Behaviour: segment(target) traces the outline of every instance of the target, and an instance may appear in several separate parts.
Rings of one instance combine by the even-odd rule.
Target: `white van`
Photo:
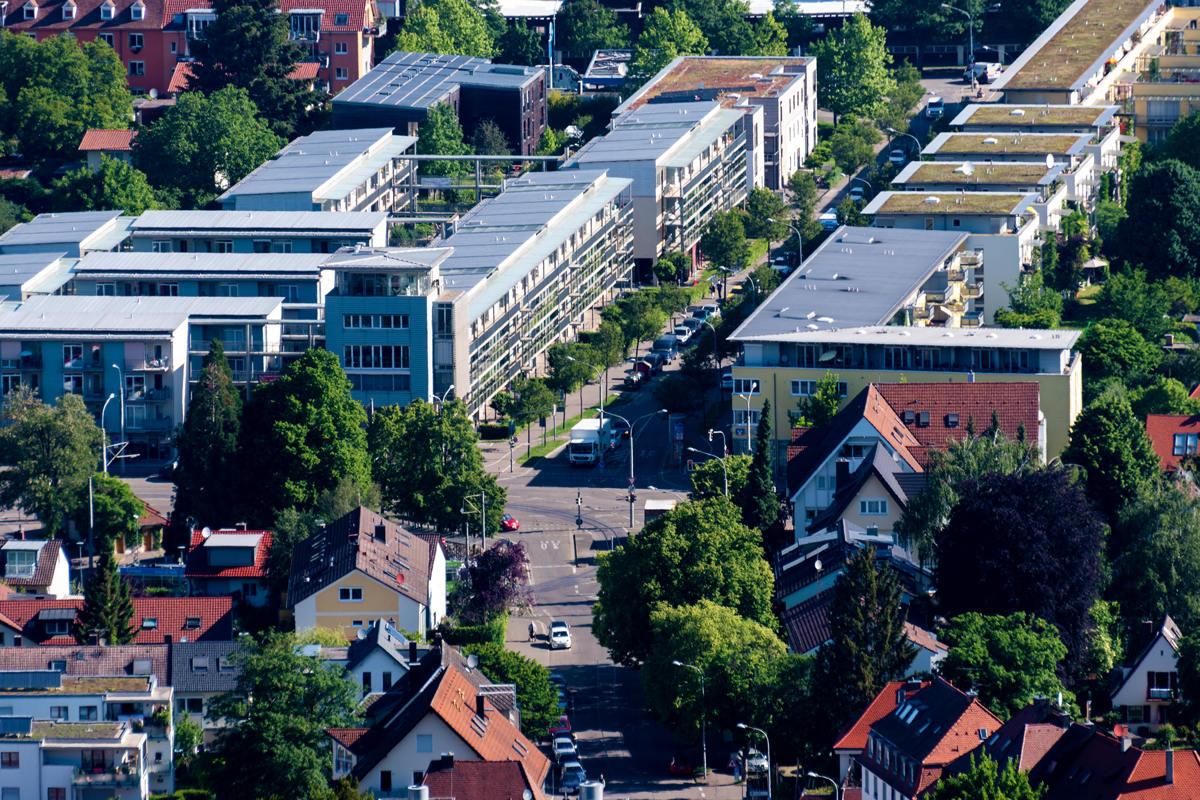
[[[934,119],[943,117],[945,108],[943,99],[939,97],[932,97],[928,102],[925,111],[925,118]]]
[[[963,76],[964,80],[968,82],[972,81],[972,76],[981,83],[988,84],[1000,75],[1002,71],[1001,64],[994,62],[977,62],[970,68],[964,71]]]

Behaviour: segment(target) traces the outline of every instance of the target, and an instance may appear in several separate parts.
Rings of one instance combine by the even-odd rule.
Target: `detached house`
[[[254,606],[266,605],[267,600],[267,561],[272,541],[272,532],[225,529],[214,531],[206,528],[201,531],[193,531],[185,574],[193,596],[231,596]]]
[[[362,506],[323,528],[318,534],[294,547],[288,591],[288,605],[294,609],[297,629],[316,627],[335,629],[351,640],[375,620],[388,619],[394,628],[421,634],[438,625],[446,613],[445,558],[439,543],[430,543]]]
[[[1162,469],[1167,472],[1175,472],[1185,457],[1195,455],[1200,451],[1200,415],[1166,415],[1150,414],[1146,421],[1146,432],[1159,459]]]
[[[1171,705],[1179,699],[1176,662],[1178,645],[1181,635],[1179,627],[1170,616],[1166,614],[1156,629],[1148,621],[1143,625],[1150,629],[1150,635],[1144,637],[1147,643],[1133,661],[1124,667],[1121,683],[1111,695],[1112,707],[1120,712],[1122,721],[1141,736],[1151,734],[1169,721]]]
[[[839,759],[839,782],[845,783],[855,765],[854,759],[865,751],[867,744],[871,726],[895,710],[922,689],[929,686],[929,681],[894,681],[887,684],[867,707],[860,713],[856,719],[841,730],[833,746],[833,750]]]
[[[8,540],[0,548],[0,556],[3,560],[4,581],[12,591],[62,598],[70,595],[70,565],[62,546],[62,539],[45,540]]]

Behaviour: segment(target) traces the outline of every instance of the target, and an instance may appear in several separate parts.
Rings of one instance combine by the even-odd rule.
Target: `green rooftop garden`
[[[936,153],[1026,154],[1037,155],[1047,154],[1064,155],[1083,138],[1087,138],[1089,134],[978,134],[956,133],[950,135],[939,148]]]
[[[969,176],[962,172],[962,165],[951,162],[924,162],[905,183],[911,184],[920,183],[983,184],[1022,184],[1035,185],[1048,171],[1043,163],[974,163],[974,173]]]
[[[903,192],[894,194],[878,209],[877,214],[898,213],[919,214],[1011,214],[1025,195],[1018,193],[992,193],[988,194],[954,193],[935,194],[924,192]],[[936,198],[938,202],[926,202],[930,198]]]
[[[1026,106],[1004,105],[983,105],[976,108],[967,121],[967,125],[993,125],[1016,126],[1053,125],[1093,125],[1105,111],[1105,107],[1091,106]],[[1025,114],[1013,115],[1014,110],[1022,110]]]

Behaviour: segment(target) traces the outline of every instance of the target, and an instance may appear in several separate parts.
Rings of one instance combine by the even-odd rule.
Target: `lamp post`
[[[861,182],[866,185],[871,194],[872,198],[874,194],[874,190],[872,184],[864,179],[856,177],[851,176],[850,181],[857,181]]]
[[[745,280],[750,281],[754,289],[755,305],[757,304],[757,294],[758,290],[757,287],[757,283],[748,273]]]
[[[922,149],[919,140],[914,136],[908,133],[904,133],[888,126],[887,130],[892,133],[896,134],[900,136],[905,136],[912,139],[917,146],[916,153],[919,155]]]
[[[684,663],[677,660],[673,660],[672,664],[679,667],[688,668],[695,671],[700,676],[701,690],[702,695],[701,704],[702,742],[702,768],[707,783],[707,753],[706,730],[705,702],[705,692],[704,673],[700,668],[694,665]]]
[[[967,60],[968,64],[968,68],[972,70],[971,78],[972,88],[975,86],[975,81],[974,72],[972,68],[975,62],[974,55],[975,50],[973,42],[974,14],[960,8],[942,2],[941,7],[947,9],[954,10],[964,14],[969,19],[969,41],[970,53]],[[999,10],[1000,4],[996,3],[983,10],[988,11]]]
[[[121,440],[124,444],[126,437],[125,382],[122,368],[116,364],[110,365],[118,371],[119,376],[120,408],[120,432]],[[125,474],[125,462],[124,457],[122,457],[120,473]]]
[[[790,223],[768,217],[768,222],[786,225],[797,237],[797,253],[799,256],[802,252],[802,238],[800,232]]]
[[[454,384],[450,384],[445,391],[441,396],[435,394],[435,398],[437,398],[439,407],[439,414],[441,407],[445,403],[448,396],[450,392],[454,390]]]
[[[770,744],[769,737],[764,730],[739,722],[737,725],[738,728],[746,730],[753,730],[763,735],[767,745],[768,777],[768,794],[772,783],[772,766],[770,750]]]
[[[605,411],[604,407],[607,394],[607,387],[601,377],[600,372],[594,365],[579,360],[570,356],[566,356],[567,360],[577,363],[583,364],[593,369],[597,379],[598,384],[603,385],[604,395],[599,404],[599,416],[601,428],[603,428]]]
[[[992,47],[984,45],[981,45],[980,49],[986,50],[997,53],[1000,59],[1000,62],[1003,67],[1004,64],[1004,59],[1006,54],[1002,51]]]
[[[750,414],[751,409],[750,404],[751,394],[743,395],[739,394],[738,397],[746,401],[747,405],[746,411],[747,447],[747,455],[752,454],[752,446]],[[751,391],[758,386],[758,381],[752,381]]]
[[[691,447],[687,447],[688,451],[716,458],[722,465],[724,473],[724,494],[727,499],[729,495],[728,474],[725,459],[717,455]]]
[[[634,487],[635,476],[634,465],[634,436],[637,423],[648,418],[668,413],[666,409],[661,409],[635,419],[632,423],[622,416],[610,413],[610,415],[624,421],[630,427],[629,448],[630,483],[629,488],[629,518],[630,534],[632,535],[635,522],[634,504],[635,500]]]
[[[103,405],[100,417],[100,426],[102,434],[102,470],[106,475],[108,472],[108,465],[109,461],[107,451],[108,446],[105,425],[105,417],[108,404],[116,397],[115,392],[110,394]]]
[[[837,782],[827,776],[822,775],[810,770],[806,772],[807,776],[828,781],[834,786],[834,800],[838,800],[839,796],[839,788]]]

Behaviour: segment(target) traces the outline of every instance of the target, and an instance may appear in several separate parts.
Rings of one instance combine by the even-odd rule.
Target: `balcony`
[[[320,30],[302,30],[294,29],[289,31],[289,41],[296,43],[305,43],[314,44],[320,41]]]
[[[119,767],[106,770],[100,767],[95,767],[88,771],[78,767],[74,771],[72,782],[74,786],[95,787],[125,787],[140,786],[142,775],[136,764],[128,767]]]
[[[36,564],[10,564],[6,565],[4,577],[7,579],[13,578],[22,579],[28,579],[34,576],[36,569]]]
[[[126,397],[126,402],[163,402],[171,399],[171,386],[158,387],[160,388],[140,389],[135,392],[127,392]]]
[[[983,296],[983,286],[981,282],[972,286],[967,286],[963,288],[962,293],[965,298],[978,298]]]
[[[965,271],[962,269],[951,269],[947,271],[947,280],[952,283],[962,282],[965,278]]]
[[[1169,688],[1149,688],[1147,694],[1147,699],[1152,700],[1177,700],[1179,695],[1178,690]]]
[[[169,417],[146,419],[131,419],[126,421],[126,428],[130,430],[141,431],[170,431],[172,428],[172,419]]]
[[[972,312],[963,315],[960,321],[960,327],[967,328],[976,328],[981,326],[982,322],[982,312]]]
[[[170,366],[170,358],[167,356],[157,358],[149,358],[129,360],[125,360],[125,370],[130,371],[166,372]]]

